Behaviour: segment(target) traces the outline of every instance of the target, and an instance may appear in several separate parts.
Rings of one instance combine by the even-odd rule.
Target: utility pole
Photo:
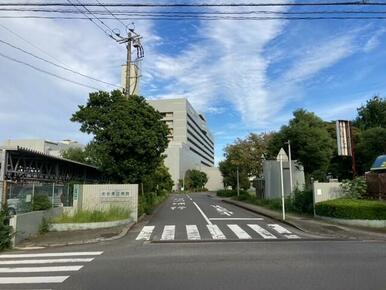
[[[289,166],[290,188],[290,195],[292,195],[293,191],[293,181],[292,170],[292,166],[291,149],[290,140],[287,141],[288,146],[289,160]]]
[[[137,71],[135,77],[136,79],[134,89],[131,86],[131,79],[133,78],[131,75],[131,69],[133,64],[132,57],[132,46],[136,49],[137,54],[136,55],[136,62],[144,57],[144,50],[141,41],[142,37],[133,30],[135,29],[129,29],[128,33],[127,38],[121,38],[117,41],[121,44],[126,44],[127,52],[126,66],[125,75],[125,84],[124,88],[125,92],[125,96],[128,98],[135,90],[137,83],[138,73]]]
[[[239,187],[240,189],[239,182],[239,167],[237,167],[237,195],[239,198],[240,192]]]

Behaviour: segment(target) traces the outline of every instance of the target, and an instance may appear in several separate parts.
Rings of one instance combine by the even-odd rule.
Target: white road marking
[[[187,193],[186,197],[187,195],[188,199],[192,201],[192,199]]]
[[[4,260],[0,262],[1,265],[24,264],[40,264],[59,263],[71,263],[86,262],[90,262],[94,260],[94,258],[73,258],[71,259],[45,259],[25,260]]]
[[[248,224],[249,227],[256,232],[265,239],[276,239],[278,238],[260,226],[256,224]]]
[[[0,284],[21,284],[40,283],[61,283],[66,280],[70,276],[48,276],[40,277],[34,276],[36,277],[0,277]]]
[[[194,202],[193,203],[199,211],[204,218],[208,225],[212,225],[212,223],[208,218],[197,204],[198,203]]]
[[[225,221],[238,220],[258,220],[260,221],[264,219],[262,218],[209,218],[209,220],[221,220],[219,221],[223,220]]]
[[[155,227],[156,226],[144,226],[142,230],[137,237],[136,240],[150,240],[151,235]]]
[[[63,272],[70,271],[76,271],[80,270],[83,266],[78,265],[76,266],[64,266],[44,267],[24,267],[4,268],[0,268],[0,273],[28,273],[47,272],[56,272],[65,271]]]
[[[228,224],[227,226],[231,229],[234,234],[240,239],[251,239],[251,236],[246,232],[239,226],[236,224]]]
[[[210,206],[214,207],[219,214],[224,215],[230,216],[233,215],[233,212],[228,210],[228,209],[225,208],[218,205],[212,205]]]
[[[161,240],[174,240],[175,234],[175,225],[166,225],[164,228],[161,238]]]
[[[272,228],[274,230],[280,234],[293,234],[290,231],[283,227],[277,224],[268,224],[268,227]]]
[[[199,240],[201,239],[200,234],[196,225],[186,225],[186,228],[188,240]]]
[[[297,235],[293,234],[289,235],[285,235],[286,238],[291,239],[299,239],[301,238]]]
[[[5,258],[25,258],[44,257],[56,257],[75,256],[91,256],[100,255],[104,252],[103,251],[100,251],[96,252],[66,252],[52,253],[48,253],[28,254],[10,254],[0,255],[0,259]]]
[[[217,225],[209,224],[207,227],[213,239],[218,240],[225,240],[226,238],[225,236],[218,227]]]

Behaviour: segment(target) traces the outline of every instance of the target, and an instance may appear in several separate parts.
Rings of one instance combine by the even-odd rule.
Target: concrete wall
[[[111,207],[129,208],[131,212],[131,217],[133,221],[137,222],[138,204],[138,184],[89,184],[87,185],[77,185],[77,189],[74,187],[74,208],[81,210],[107,210]]]
[[[280,168],[280,162],[275,160],[266,160],[263,165],[263,171],[265,183],[265,187],[264,198],[268,199],[281,198],[281,191]],[[293,188],[303,189],[305,182],[304,170],[302,166],[296,163],[296,161],[292,161],[293,184]],[[289,196],[291,192],[290,187],[289,162],[285,161],[283,164],[283,172],[284,194],[285,196]]]
[[[320,202],[339,198],[344,197],[344,194],[341,188],[341,183],[339,182],[322,183],[318,182],[314,182],[313,186],[314,202],[316,203]]]
[[[13,246],[30,237],[37,235],[39,232],[39,228],[42,222],[43,217],[48,219],[54,217],[61,215],[64,210],[60,207],[42,211],[37,211],[20,214],[16,215],[10,219],[10,224],[15,232],[13,240]]]
[[[206,173],[208,177],[208,181],[206,185],[204,186],[210,191],[216,191],[222,189],[224,189],[223,178],[219,168],[215,167],[209,167],[203,166],[200,170]]]

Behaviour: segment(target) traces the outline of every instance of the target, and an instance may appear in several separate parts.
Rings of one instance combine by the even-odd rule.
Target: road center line
[[[212,225],[212,223],[204,213],[201,209],[196,203],[196,202],[193,201],[193,203],[199,211],[206,221],[208,225]]]

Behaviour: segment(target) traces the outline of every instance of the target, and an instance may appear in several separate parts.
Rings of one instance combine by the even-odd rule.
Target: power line
[[[102,5],[105,10],[110,14],[119,22],[127,29],[127,26],[122,20],[115,16],[115,14],[110,10],[102,3],[98,0],[95,0],[99,3],[98,4]]]
[[[8,27],[0,23],[0,27],[1,27],[5,30],[14,35],[20,39],[27,43],[31,46],[38,50],[52,59],[53,59],[62,64],[64,63],[62,62],[55,57],[50,54],[41,48],[25,38],[19,34],[15,32]]]
[[[211,17],[199,16],[177,16],[173,17],[169,16],[164,17],[158,16],[137,16],[132,17],[118,17],[122,20],[154,20],[177,21],[189,19],[195,19],[212,21],[219,20],[240,20],[238,21],[247,20],[255,21],[274,20],[382,20],[386,19],[386,16],[338,16],[300,17],[285,17],[287,16],[279,17],[228,17],[224,16],[224,17],[215,16]],[[89,20],[89,17],[69,16],[48,16],[26,15],[19,16],[9,15],[1,15],[0,19],[51,19],[74,20]],[[108,20],[109,19],[115,19],[111,17],[100,17],[100,19]]]
[[[113,38],[111,39],[116,40],[113,36],[113,35],[109,33],[102,27],[90,17],[79,8],[77,4],[71,2],[71,0],[66,0],[67,2],[73,6],[81,13],[86,16],[87,19],[89,20],[101,30],[110,38]],[[103,23],[103,21],[102,21],[98,18],[99,21],[107,27],[108,27],[109,30],[112,31],[108,26]],[[88,10],[84,5],[80,4],[82,6],[86,9]],[[80,3],[79,0],[77,0],[78,2],[79,3]]]
[[[56,74],[42,69],[35,66],[26,62],[13,58],[4,54],[0,52],[0,56],[1,56],[6,59],[10,60],[17,63],[22,64],[31,68],[42,73],[44,73],[54,77],[71,83],[88,88],[99,91],[101,89],[91,86],[72,80],[69,79]]]
[[[18,50],[33,57],[38,59],[55,66],[70,72],[74,73],[92,80],[106,84],[112,86],[119,88],[120,88],[120,86],[107,82],[98,79],[84,74],[73,70],[67,67],[60,65],[38,56],[34,54],[16,46],[8,42],[1,40],[0,39],[0,43],[2,43],[8,46]]]
[[[328,2],[312,2],[272,3],[204,3],[171,3],[167,4],[153,3],[110,3],[104,5],[107,7],[264,7],[287,6],[379,6],[386,5],[386,2],[372,2],[361,0],[363,1]],[[30,3],[26,2],[22,3],[11,3],[1,3],[0,6],[63,6],[70,6],[66,3],[56,2],[51,2]],[[74,5],[79,6],[95,7],[100,6],[99,4],[91,3],[83,3]]]

